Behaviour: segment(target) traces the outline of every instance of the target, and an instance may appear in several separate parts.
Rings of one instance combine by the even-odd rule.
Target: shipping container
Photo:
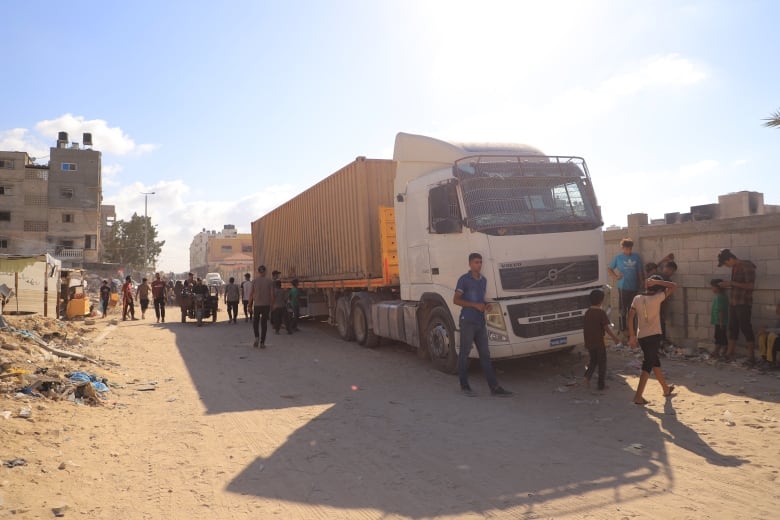
[[[252,223],[253,255],[255,266],[265,265],[269,272],[279,270],[285,279],[298,278],[304,287],[321,286],[358,287],[397,284],[397,276],[387,277],[383,247],[389,240],[383,240],[380,221],[385,207],[393,214],[395,162],[391,160],[379,160],[360,157],[351,163],[289,201]]]

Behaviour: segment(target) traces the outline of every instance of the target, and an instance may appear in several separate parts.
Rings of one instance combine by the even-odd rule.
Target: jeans
[[[105,317],[107,313],[107,311],[109,300],[107,299],[101,299],[101,309],[103,317]]]
[[[165,319],[165,297],[160,297],[158,298],[154,298],[154,304],[155,314],[157,319]]]
[[[628,331],[628,317],[630,308],[634,298],[638,295],[638,291],[634,290],[627,290],[619,289],[619,301],[620,321],[619,323],[620,331]]]
[[[254,305],[253,308],[253,329],[255,338],[260,338],[261,343],[265,343],[268,321],[270,310],[270,306],[267,305],[261,306]]]
[[[460,322],[460,348],[458,360],[458,372],[461,388],[469,388],[468,377],[469,354],[473,344],[476,344],[482,369],[491,390],[499,386],[491,363],[486,325],[483,323],[478,323],[461,319]]]
[[[245,318],[251,318],[252,315],[251,310],[252,310],[250,306],[249,305],[249,301],[247,300],[242,300],[244,313]]]

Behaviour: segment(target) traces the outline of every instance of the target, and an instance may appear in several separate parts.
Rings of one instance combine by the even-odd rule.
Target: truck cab
[[[582,317],[587,308],[589,291],[606,283],[605,259],[601,215],[585,161],[581,157],[547,156],[537,149],[527,145],[458,145],[426,137],[400,133],[396,138],[394,159],[397,163],[395,210],[400,276],[400,298],[411,308],[406,311],[408,319],[414,315],[419,324],[419,346],[445,371],[454,371],[458,351],[457,325],[460,308],[453,303],[455,283],[468,269],[468,254],[476,251],[483,256],[483,275],[487,277],[489,303],[486,314],[492,358],[517,357],[570,348],[582,342]]]

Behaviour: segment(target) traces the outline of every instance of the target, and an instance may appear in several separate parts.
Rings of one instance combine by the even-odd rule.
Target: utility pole
[[[148,262],[148,219],[147,215],[148,199],[149,194],[154,196],[155,192],[141,192],[145,199],[144,210],[144,245],[143,249],[144,255],[143,260],[142,273],[145,274]]]

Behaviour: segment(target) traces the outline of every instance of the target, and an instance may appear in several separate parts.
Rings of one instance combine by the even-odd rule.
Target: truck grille
[[[561,287],[591,283],[597,281],[599,277],[599,267],[598,256],[590,256],[561,259],[556,259],[550,262],[538,263],[530,262],[526,263],[504,264],[500,265],[499,274],[503,290],[533,290],[554,287]]]
[[[582,329],[584,312],[590,306],[588,294],[562,299],[512,305],[508,306],[507,309],[514,333],[517,337],[529,338],[574,331]]]

